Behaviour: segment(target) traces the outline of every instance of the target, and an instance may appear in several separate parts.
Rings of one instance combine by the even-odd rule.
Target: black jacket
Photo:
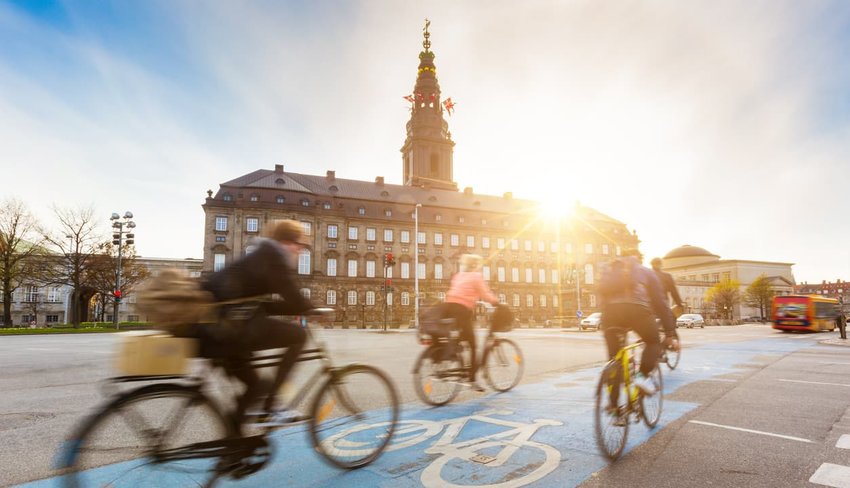
[[[267,239],[261,239],[255,250],[239,259],[223,269],[212,274],[205,282],[202,287],[213,294],[217,301],[225,301],[262,295],[277,294],[276,300],[264,304],[264,310],[271,315],[298,315],[314,307],[301,295],[294,271],[286,262],[286,252],[277,242]]]
[[[675,305],[684,305],[679,294],[672,275],[663,271],[658,270],[654,270],[662,287],[665,301],[669,301],[668,294],[672,297]]]

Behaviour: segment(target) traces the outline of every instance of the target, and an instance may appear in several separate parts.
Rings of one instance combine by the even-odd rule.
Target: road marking
[[[706,378],[702,381],[710,381],[729,382],[737,382],[740,381],[736,379],[716,378]]]
[[[812,483],[838,488],[850,488],[850,467],[827,463],[823,463],[808,481]]]
[[[738,431],[770,436],[790,440],[807,443],[813,443],[813,441],[807,439],[760,431],[737,427],[718,424],[695,420],[691,420],[688,422],[697,424],[722,428]]]
[[[836,447],[842,449],[850,449],[850,434],[843,434],[839,439],[837,443],[836,442]]]
[[[850,365],[850,362],[846,362],[828,361],[820,361],[817,363],[821,364],[834,365]]]
[[[824,382],[806,381],[802,380],[782,379],[778,379],[778,381],[785,382],[799,383],[810,384],[827,385],[832,386],[839,386],[850,387],[850,384],[834,383]]]

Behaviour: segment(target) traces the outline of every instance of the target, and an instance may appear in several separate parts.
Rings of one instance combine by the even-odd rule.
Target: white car
[[[601,312],[595,312],[580,321],[580,330],[584,330],[587,328],[598,329],[601,319]]]
[[[677,319],[676,324],[677,327],[683,327],[692,328],[696,327],[705,328],[705,323],[704,318],[699,314],[683,314]]]

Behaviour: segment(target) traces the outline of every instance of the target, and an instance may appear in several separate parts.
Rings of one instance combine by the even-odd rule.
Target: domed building
[[[724,259],[701,247],[686,244],[673,249],[662,258],[662,266],[665,271],[672,274],[675,280],[680,294],[687,307],[687,312],[703,314],[706,318],[724,316],[724,311],[716,310],[712,304],[705,302],[705,296],[709,289],[719,282],[729,280],[739,281],[742,298],[748,286],[760,276],[765,275],[769,280],[776,295],[793,293],[795,282],[791,268],[793,263],[730,259]],[[744,317],[759,316],[760,312],[757,308],[749,307],[742,300],[731,312],[731,317],[736,320]]]

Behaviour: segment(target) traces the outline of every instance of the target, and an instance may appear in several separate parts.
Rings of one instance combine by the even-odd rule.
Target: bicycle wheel
[[[441,406],[452,400],[458,393],[461,387],[461,382],[466,381],[466,375],[460,355],[456,353],[452,353],[447,345],[436,344],[428,347],[419,356],[415,364],[413,374],[414,389],[421,400],[426,403],[435,406]]]
[[[640,413],[646,425],[651,428],[656,426],[661,416],[663,403],[663,381],[660,367],[656,366],[650,375],[650,378],[656,390],[655,394],[651,396],[640,395],[639,404],[640,402]]]
[[[665,350],[665,361],[670,370],[675,370],[675,369],[679,363],[681,354],[681,348],[678,352],[671,349]]]
[[[399,411],[399,400],[394,386],[384,373],[376,368],[365,365],[351,365],[331,373],[331,377],[322,385],[312,403],[309,430],[312,443],[318,452],[333,465],[346,469],[359,468],[372,462],[382,453],[391,440],[397,426]]]
[[[610,361],[603,369],[597,386],[594,417],[595,431],[598,446],[602,453],[611,460],[616,460],[620,455],[625,447],[629,429],[628,393],[623,385],[622,376],[622,365],[618,362]]]
[[[199,443],[227,439],[231,432],[225,419],[215,405],[196,388],[173,384],[148,385],[121,395],[84,421],[73,437],[65,443],[61,464],[68,471],[62,479],[65,486],[76,488],[105,487],[211,486],[218,477],[219,457],[212,451],[192,459],[163,459],[160,453]]]
[[[508,391],[518,384],[522,376],[524,368],[524,362],[522,353],[517,344],[510,340],[498,338],[494,340],[492,346],[485,351],[485,356],[483,362],[484,372],[487,382],[495,390],[501,392]]]

